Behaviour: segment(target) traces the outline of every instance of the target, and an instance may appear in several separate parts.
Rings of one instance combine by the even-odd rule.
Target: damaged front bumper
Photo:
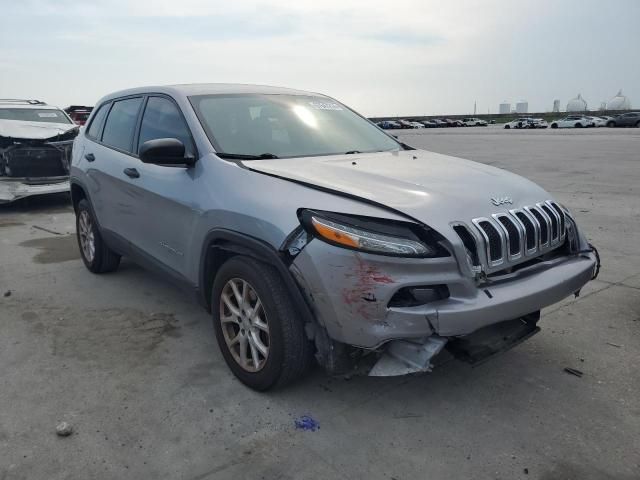
[[[30,196],[48,194],[69,192],[70,188],[69,178],[65,176],[61,177],[32,179],[28,178],[21,179],[0,177],[0,204],[5,203],[9,203]]]
[[[379,362],[372,370],[372,375],[397,375],[431,370],[431,359],[445,347],[462,344],[455,341],[485,329],[500,331],[508,322],[515,330],[504,345],[491,347],[497,352],[514,345],[535,333],[537,319],[531,320],[541,309],[576,293],[594,277],[598,263],[595,250],[583,250],[575,253],[559,252],[547,259],[504,275],[480,280],[462,272],[454,256],[425,259],[389,257],[350,251],[319,241],[310,241],[293,261],[291,270],[305,294],[318,322],[332,340],[369,352],[382,353]],[[468,358],[479,356],[469,353]]]

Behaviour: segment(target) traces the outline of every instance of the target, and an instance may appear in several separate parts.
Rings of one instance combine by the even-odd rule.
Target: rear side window
[[[106,121],[102,138],[102,142],[107,145],[125,151],[131,152],[132,142],[137,120],[138,112],[142,102],[142,98],[131,98],[114,102]]]
[[[100,106],[93,119],[87,131],[86,135],[91,138],[95,139],[98,138],[101,129],[105,118],[108,111],[110,104],[104,104]]]
[[[164,138],[175,138],[181,141],[185,146],[185,154],[194,154],[195,150],[190,132],[178,108],[173,102],[166,98],[162,97],[149,97],[144,113],[141,125],[138,146],[138,150],[143,143],[149,140]]]

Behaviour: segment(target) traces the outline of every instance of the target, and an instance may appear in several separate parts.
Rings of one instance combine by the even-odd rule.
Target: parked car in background
[[[628,112],[615,116],[606,122],[606,127],[640,127],[640,112]]]
[[[465,118],[461,121],[467,126],[487,126],[487,122],[484,120],[477,118],[472,118],[474,117],[470,118]]]
[[[384,129],[399,129],[403,127],[399,124],[399,123],[395,121],[386,120],[384,121],[378,122],[377,125]]]
[[[540,310],[580,291],[597,274],[597,255],[570,213],[540,186],[503,169],[413,148],[398,142],[333,98],[314,93],[266,86],[203,84],[128,89],[104,97],[77,138],[73,151],[71,190],[80,254],[87,269],[97,274],[117,270],[122,255],[154,269],[194,292],[210,313],[222,357],[239,380],[257,391],[288,384],[303,376],[315,360],[333,374],[368,371],[370,375],[387,376],[431,371],[433,357],[446,348],[456,357],[475,364],[516,345],[539,331]]]
[[[93,108],[94,107],[86,106],[73,105],[64,109],[64,110],[74,122],[79,125],[84,125],[90,114]]]
[[[416,121],[410,121],[409,123],[415,128],[420,129],[425,128],[425,125],[420,122]]]
[[[521,117],[505,124],[504,127],[506,129],[512,129],[510,128],[519,129],[533,129],[548,128],[548,123],[544,119],[540,118]]]
[[[432,120],[436,125],[438,127],[444,128],[449,126],[448,125],[447,122],[441,119],[434,119]]]
[[[422,123],[425,127],[426,128],[434,128],[438,127],[437,123],[436,123],[432,120],[423,120],[419,122]]]
[[[553,129],[560,128],[582,128],[586,127],[590,124],[590,120],[581,115],[570,115],[561,119],[555,120],[550,123],[550,127]]]
[[[28,196],[65,192],[69,192],[69,172],[73,140],[78,132],[78,126],[60,109],[37,100],[0,99],[0,203],[10,202]]]
[[[591,121],[591,125],[589,126],[596,127],[605,127],[607,122],[604,118],[596,116],[586,116],[584,117]]]
[[[411,121],[406,120],[402,119],[397,121],[401,126],[401,128],[406,129],[411,129],[415,128]]]

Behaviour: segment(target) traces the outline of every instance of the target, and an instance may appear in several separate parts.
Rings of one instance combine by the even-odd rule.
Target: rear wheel
[[[101,235],[88,201],[83,198],[78,204],[76,214],[76,230],[78,243],[82,259],[87,269],[94,273],[105,273],[114,271],[118,268],[121,257],[107,246]]]
[[[575,126],[575,128],[581,128],[584,126],[580,123],[576,123]]]
[[[510,125],[508,125],[508,124],[503,127],[506,129],[510,129],[511,128]]]
[[[615,122],[614,121],[611,121],[607,122],[606,126],[610,128],[612,128],[616,126]]]
[[[237,256],[227,261],[218,271],[212,289],[212,313],[217,341],[227,365],[238,379],[251,388],[261,391],[291,383],[301,377],[307,370],[313,358],[312,345],[306,336],[303,323],[299,317],[284,284],[276,270],[270,266],[247,257]]]

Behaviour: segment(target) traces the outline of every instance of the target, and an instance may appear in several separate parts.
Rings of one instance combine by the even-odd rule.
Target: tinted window
[[[138,145],[138,149],[145,141],[162,138],[175,138],[183,142],[187,154],[195,154],[194,149],[189,130],[176,105],[171,101],[165,98],[159,97],[150,97],[147,103],[141,125]]]
[[[110,104],[103,104],[96,113],[87,131],[86,135],[91,138],[96,138],[98,137],[108,110]]]
[[[102,138],[102,142],[110,146],[130,152],[139,109],[142,102],[142,98],[132,98],[124,100],[116,101],[111,109],[106,121]]]

